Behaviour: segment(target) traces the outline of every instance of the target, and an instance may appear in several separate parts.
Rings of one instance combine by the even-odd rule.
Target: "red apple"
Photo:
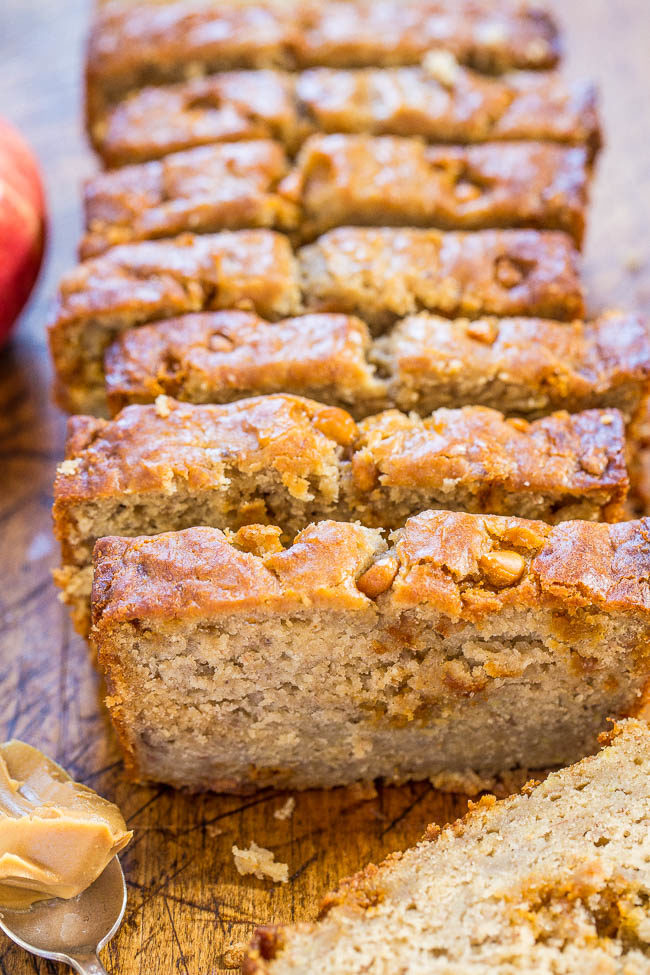
[[[30,149],[16,129],[0,117],[0,347],[5,343],[13,325],[27,300],[38,275],[43,256],[45,235],[45,199],[38,165]]]

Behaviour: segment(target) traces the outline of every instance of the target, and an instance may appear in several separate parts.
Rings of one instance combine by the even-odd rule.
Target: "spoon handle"
[[[109,975],[94,951],[91,952],[77,955],[69,957],[69,962],[73,969],[80,975]]]

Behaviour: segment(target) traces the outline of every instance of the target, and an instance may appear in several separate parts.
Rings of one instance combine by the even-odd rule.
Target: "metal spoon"
[[[118,858],[114,857],[94,883],[77,897],[69,900],[53,899],[36,903],[28,910],[19,911],[0,908],[0,929],[19,946],[38,956],[67,964],[80,975],[107,975],[106,970],[97,957],[98,953],[115,934],[122,920],[127,900],[127,892],[123,874]]]

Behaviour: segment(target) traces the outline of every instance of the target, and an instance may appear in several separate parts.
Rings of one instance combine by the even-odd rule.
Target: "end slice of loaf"
[[[540,785],[530,784],[522,794],[499,802],[487,795],[462,819],[441,830],[433,824],[416,847],[391,856],[377,868],[372,864],[324,899],[319,923],[257,930],[243,968],[244,975],[341,975],[393,975],[396,971],[424,975],[536,973],[550,975],[560,972],[646,975],[650,970],[650,730],[645,723],[631,720],[617,724],[598,754],[551,775]]]
[[[379,777],[395,782],[429,778],[436,786],[472,792],[517,768],[547,768],[569,763],[594,750],[607,718],[638,714],[646,704],[650,675],[650,520],[609,525],[574,521],[555,526],[521,519],[433,511],[414,517],[393,536],[390,550],[377,530],[329,520],[309,527],[284,549],[273,526],[244,527],[234,536],[204,527],[150,537],[101,539],[95,546],[92,637],[108,687],[107,703],[133,776],[142,782],[155,780],[193,789],[244,792],[266,787],[293,788],[329,787]]]
[[[426,415],[441,407],[486,405],[506,414],[536,418],[562,408],[572,412],[596,408],[618,408],[628,424],[639,416],[650,378],[650,334],[644,321],[635,315],[611,311],[590,322],[561,323],[537,318],[452,320],[424,313],[399,321],[389,333],[373,342],[362,320],[344,315],[306,315],[270,324],[251,313],[224,311],[190,315],[128,330],[118,337],[105,355],[107,400],[111,414],[132,403],[152,402],[161,393],[189,402],[226,402],[257,394],[287,392],[307,396],[344,408],[358,419],[391,406]]]
[[[390,410],[355,424],[349,413],[300,398],[280,394],[218,406],[191,406],[161,397],[154,406],[129,406],[112,422],[77,416],[70,421],[66,460],[59,468],[55,484],[54,523],[62,549],[62,566],[55,576],[82,632],[87,632],[92,550],[96,539],[115,532],[128,536],[176,530],[200,524],[236,530],[240,525],[271,521],[290,538],[315,519],[358,520],[370,527],[399,528],[409,516],[430,507],[530,516],[553,522],[575,518],[616,520],[622,516],[628,486],[623,419],[616,411],[590,411],[574,415],[559,413],[529,424],[480,407],[438,411],[425,420]]]

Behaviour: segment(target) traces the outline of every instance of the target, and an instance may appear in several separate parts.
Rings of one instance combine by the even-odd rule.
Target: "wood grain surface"
[[[381,789],[369,797],[358,789],[296,795],[295,815],[283,822],[272,815],[287,797],[264,794],[244,800],[212,796],[187,797],[168,790],[135,788],[127,782],[101,704],[101,689],[82,641],[74,634],[49,577],[57,557],[51,533],[50,510],[53,471],[62,454],[64,419],[49,403],[50,372],[43,329],[58,275],[72,262],[79,233],[79,186],[94,167],[81,133],[81,55],[88,14],[87,0],[4,0],[0,5],[0,111],[19,125],[30,139],[44,167],[51,212],[49,252],[43,276],[13,344],[0,358],[0,737],[21,737],[51,754],[76,776],[120,804],[136,837],[122,859],[130,892],[125,924],[103,955],[108,969],[121,975],[180,972],[184,975],[212,975],[232,970],[229,946],[245,941],[256,922],[289,921],[312,917],[320,895],[341,877],[418,839],[429,821],[442,822],[465,812],[466,799],[437,794],[426,784]],[[585,260],[585,275],[592,312],[608,304],[650,312],[649,220],[650,166],[649,112],[650,70],[646,47],[650,21],[646,0],[595,0],[558,3],[555,8],[566,35],[568,73],[593,77],[601,86],[607,145],[598,168]],[[289,864],[290,883],[279,885],[237,875],[231,853],[232,845],[248,846],[252,840],[275,851],[276,858]],[[32,959],[0,939],[0,974],[57,972],[58,966]]]

